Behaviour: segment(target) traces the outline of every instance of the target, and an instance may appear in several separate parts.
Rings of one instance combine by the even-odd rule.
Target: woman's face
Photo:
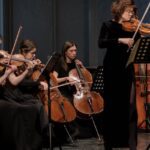
[[[121,21],[130,21],[134,14],[134,11],[132,7],[126,7],[124,12],[123,13],[121,17]]]
[[[77,47],[75,45],[71,47],[65,52],[65,54],[67,62],[70,62],[76,58],[77,54]]]
[[[33,60],[35,58],[36,54],[36,48],[33,48],[32,50],[26,53],[23,53],[23,55],[26,59]]]

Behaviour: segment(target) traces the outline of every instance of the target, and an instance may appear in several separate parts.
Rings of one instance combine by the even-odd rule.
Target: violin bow
[[[20,33],[23,27],[21,26],[20,26],[17,33],[14,44],[13,43],[13,47],[11,51],[10,56],[8,63],[9,64],[10,64],[12,56],[16,46]]]
[[[74,80],[74,81],[69,82],[55,86],[50,87],[50,90],[64,86],[73,84],[78,83],[81,81]],[[91,82],[86,82],[89,83],[93,83]]]
[[[144,13],[137,27],[136,30],[132,38],[134,40],[135,37],[150,7],[150,1],[146,9],[146,8]],[[136,48],[137,47],[136,44],[133,46],[133,48],[130,54],[128,61],[127,61],[126,68],[131,62],[133,62],[134,59],[135,58],[135,54],[136,54],[137,48]],[[130,48],[126,51],[129,52]],[[131,61],[132,60],[132,61]]]

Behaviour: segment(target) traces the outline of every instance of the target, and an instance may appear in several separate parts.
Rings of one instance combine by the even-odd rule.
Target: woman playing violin
[[[5,150],[9,149],[16,150],[26,150],[31,149],[29,150],[35,149],[39,150],[42,149],[42,141],[43,133],[47,130],[48,124],[48,120],[42,104],[40,100],[37,96],[37,93],[41,90],[47,90],[47,86],[46,83],[44,83],[37,81],[33,81],[30,76],[32,75],[32,72],[34,67],[34,63],[30,62],[30,64],[25,64],[26,67],[21,71],[12,72],[8,77],[8,79],[4,87],[3,88],[3,99],[11,105],[9,106],[14,108],[10,109],[11,113],[11,114],[5,122],[5,124],[10,124],[11,126],[12,127],[5,128],[2,132],[5,140],[2,144],[6,144],[6,140],[7,141],[7,145],[5,145]],[[34,56],[32,48],[27,51],[25,56]],[[22,44],[20,44],[20,48],[22,51]],[[8,133],[10,136],[9,140],[8,138]],[[10,123],[6,123],[7,121]],[[10,64],[12,61],[11,59]],[[28,45],[25,46],[28,47]],[[17,73],[19,72],[20,74]]]
[[[125,21],[129,21],[136,13],[136,8],[133,1],[127,0],[116,0],[112,5],[111,10],[114,18],[109,21],[103,22],[99,35],[98,44],[100,48],[108,48],[103,62],[104,68],[104,127],[103,134],[105,145],[105,150],[112,150],[113,147],[129,147],[133,150],[136,150],[137,138],[137,130],[136,132],[137,124],[137,117],[135,97],[134,69],[133,64],[126,67],[126,65],[129,55],[128,49],[134,44],[134,39],[131,39],[135,32],[128,32],[123,29],[122,24]],[[141,37],[138,33],[135,40]]]

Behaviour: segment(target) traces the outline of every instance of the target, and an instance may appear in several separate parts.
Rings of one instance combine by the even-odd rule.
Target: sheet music
[[[130,56],[129,54],[129,58],[127,62],[126,67],[130,64],[133,63],[149,63],[150,61],[150,37],[144,37],[139,39],[138,39],[131,51]]]

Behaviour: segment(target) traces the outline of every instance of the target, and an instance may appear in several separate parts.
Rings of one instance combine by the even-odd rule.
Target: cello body
[[[51,115],[50,113],[51,119],[55,122],[64,123],[74,121],[76,117],[76,113],[75,109],[69,100],[61,94],[58,88],[53,88],[50,92],[50,99],[51,105],[50,103],[51,109],[50,109],[51,111]],[[52,87],[56,86],[58,85],[54,76],[51,72],[50,74],[50,77],[52,85]]]
[[[150,64],[134,64],[135,73],[136,83],[136,103],[138,119],[138,128],[145,129],[146,127],[146,113],[145,104],[150,102],[150,97],[149,93],[150,89],[150,81],[149,77],[150,73]]]
[[[103,99],[99,93],[90,90],[91,88],[91,84],[93,81],[92,76],[86,68],[80,68],[76,63],[76,69],[72,69],[70,72],[70,76],[74,76],[74,77],[79,79],[82,82],[75,84],[75,86],[77,91],[75,95],[74,93],[74,100],[73,100],[75,108],[81,113],[86,115],[90,115],[102,112],[103,111],[103,107],[104,103]]]

